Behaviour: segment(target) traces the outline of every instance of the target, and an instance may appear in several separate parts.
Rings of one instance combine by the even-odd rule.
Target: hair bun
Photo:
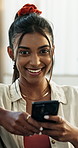
[[[21,16],[26,14],[35,13],[39,14],[43,13],[39,10],[37,8],[34,4],[26,4],[17,12],[18,16]]]

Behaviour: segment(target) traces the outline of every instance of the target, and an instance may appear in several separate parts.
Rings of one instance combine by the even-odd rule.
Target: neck
[[[48,83],[46,79],[42,82],[40,83],[34,84],[30,84],[24,80],[23,82],[20,78],[19,80],[19,83],[22,96],[27,99],[27,98],[31,100],[40,100],[38,99],[43,98],[47,96],[50,92],[49,84]]]
[[[34,83],[30,83],[27,81],[25,80],[27,79],[19,78],[19,83],[22,88],[23,86],[23,89],[28,91],[31,90],[29,91],[33,90],[32,91],[36,90],[37,92],[37,90],[40,91],[41,89],[41,91],[45,89],[47,87],[48,81],[47,82],[46,78],[42,79],[42,81],[38,82],[38,81]]]

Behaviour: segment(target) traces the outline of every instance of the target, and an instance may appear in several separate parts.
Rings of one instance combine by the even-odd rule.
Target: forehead
[[[25,34],[22,39],[20,45],[27,46],[27,47],[34,46],[39,46],[47,44],[49,45],[49,43],[46,37],[45,37],[39,33],[27,33],[29,34]],[[48,38],[50,42],[51,45],[51,41],[50,36],[51,35],[47,34],[46,35]]]

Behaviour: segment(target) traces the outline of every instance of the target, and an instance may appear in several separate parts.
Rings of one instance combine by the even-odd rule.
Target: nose
[[[31,65],[36,67],[37,66],[40,64],[40,57],[36,54],[32,54],[31,58],[30,59],[30,63]]]

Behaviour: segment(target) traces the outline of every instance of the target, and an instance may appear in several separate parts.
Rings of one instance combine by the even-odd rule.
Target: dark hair
[[[17,16],[17,15],[16,13],[15,19],[11,26],[9,30],[9,46],[13,49],[11,50],[15,50],[13,48],[13,44],[17,36],[20,35],[20,37],[18,43],[18,47],[23,37],[26,33],[32,33],[37,32],[41,34],[46,37],[50,45],[50,42],[46,34],[47,32],[51,37],[52,41],[52,45],[54,45],[54,40],[52,28],[46,19],[45,19],[39,15],[35,13],[30,13],[29,15]],[[16,66],[16,61],[14,64],[14,71],[13,78],[13,82],[19,77],[19,73]]]

